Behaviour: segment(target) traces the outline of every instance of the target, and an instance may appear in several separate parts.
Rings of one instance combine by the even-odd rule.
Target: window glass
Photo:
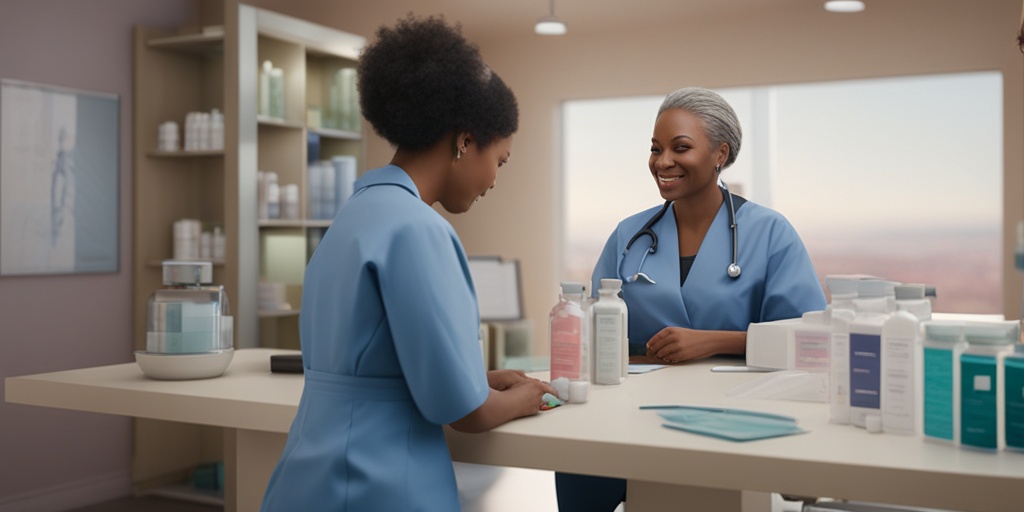
[[[807,246],[820,278],[830,274],[870,274],[896,281],[924,283],[936,287],[935,311],[966,313],[999,313],[1001,309],[1002,115],[1002,77],[997,71],[717,90],[737,111],[745,136],[736,163],[722,174],[734,192],[779,211],[794,224]],[[563,278],[588,282],[602,246],[620,219],[662,202],[647,166],[653,122],[663,96],[567,101],[563,107]]]

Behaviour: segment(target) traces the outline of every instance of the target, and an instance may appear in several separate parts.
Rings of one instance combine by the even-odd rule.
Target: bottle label
[[[914,427],[914,391],[913,378],[914,374],[913,359],[914,339],[906,337],[894,337],[888,338],[883,348],[885,364],[884,369],[883,388],[882,392],[886,398],[883,402],[883,421],[885,429],[908,431],[912,431]]]
[[[874,409],[880,409],[880,353],[881,337],[877,334],[850,333],[850,406]]]
[[[961,357],[961,432],[960,439],[962,444],[989,449],[998,449],[997,398],[996,380],[997,376],[997,365],[995,357],[964,354]]]
[[[582,332],[581,323],[581,317],[560,311],[552,315],[550,322],[551,335],[550,348],[550,379],[554,380],[561,377],[565,377],[571,379],[580,379],[581,363],[581,338]]]
[[[829,359],[829,354],[831,339],[831,333],[824,331],[798,331],[794,333],[795,347],[795,368],[799,370],[817,370],[828,371],[830,362]]]
[[[622,364],[623,328],[622,315],[618,312],[613,313],[596,313],[595,318],[595,340],[596,354],[595,381],[600,384],[619,384]]]
[[[923,410],[924,434],[929,437],[952,441],[954,437],[954,414],[953,407],[954,377],[953,354],[951,350],[924,347],[923,353],[924,388],[923,393],[924,399]]]

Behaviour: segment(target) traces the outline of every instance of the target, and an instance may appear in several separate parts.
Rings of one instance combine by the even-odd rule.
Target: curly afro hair
[[[518,128],[518,106],[513,92],[483,61],[477,48],[461,36],[461,25],[449,26],[442,17],[417,18],[411,13],[391,27],[382,26],[377,30],[377,40],[363,49],[358,65],[358,89],[362,114],[379,135],[398,148],[415,151],[430,147],[449,134],[462,131],[470,133],[482,148],[497,140],[514,134]]]

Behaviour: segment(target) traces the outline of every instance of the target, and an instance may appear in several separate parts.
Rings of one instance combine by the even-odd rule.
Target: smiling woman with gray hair
[[[825,309],[825,296],[808,255],[794,228],[781,214],[731,193],[719,175],[737,160],[743,134],[733,108],[716,92],[699,88],[683,88],[668,95],[659,109],[651,140],[649,170],[664,203],[622,220],[606,243],[592,276],[593,291],[598,289],[601,279],[622,279],[622,296],[629,310],[628,330],[630,363],[678,364],[718,354],[743,355],[746,350],[746,331],[750,323],[799,317],[805,312]],[[625,480],[558,473],[556,477],[559,511],[611,512],[627,497]]]

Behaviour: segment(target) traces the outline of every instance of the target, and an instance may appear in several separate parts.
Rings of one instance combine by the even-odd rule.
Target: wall
[[[120,97],[119,272],[110,274],[16,277],[0,277],[0,379],[11,376],[128,362],[132,361],[131,317],[132,107],[132,29],[135,24],[176,27],[186,23],[196,0],[0,0],[0,77],[116,94]],[[0,403],[0,511],[58,511],[129,494],[130,490],[131,448],[131,419]]]
[[[514,44],[499,40],[479,41],[489,64],[503,76],[519,97],[522,119],[509,165],[499,174],[498,187],[468,213],[452,219],[470,254],[498,254],[522,258],[528,315],[542,320],[557,297],[562,182],[559,174],[559,110],[564,100],[666,93],[684,85],[723,87],[996,69],[1004,72],[1004,143],[1005,189],[1004,312],[1015,319],[1020,307],[1021,275],[1013,270],[1012,257],[1015,225],[1024,215],[1022,98],[1022,56],[1015,42],[1021,11],[1020,0],[906,0],[898,2],[870,2],[865,12],[847,17],[827,13],[822,9],[767,10],[692,23],[679,22],[625,33],[568,35],[562,38],[523,37]],[[535,339],[546,340],[544,325],[535,326]],[[646,162],[637,162],[637,167],[622,171],[647,173]],[[935,144],[956,144],[955,133]],[[966,170],[949,169],[936,172],[957,172]]]
[[[466,215],[449,216],[470,254],[503,256],[520,259],[527,316],[534,321],[535,353],[546,353],[546,315],[557,297],[560,274],[561,200],[559,113],[563,100],[666,93],[683,86],[728,87],[996,69],[1004,73],[1004,240],[1004,312],[1014,319],[1020,307],[1021,277],[1011,262],[1017,220],[1024,218],[1024,178],[1022,58],[1015,41],[1021,14],[1020,0],[902,0],[898,2],[869,2],[866,11],[852,15],[827,14],[816,1],[778,5],[769,2],[755,9],[722,9],[717,18],[666,17],[662,24],[596,33],[573,32],[571,18],[569,35],[556,38],[536,36],[524,25],[521,35],[482,35],[470,25],[463,25],[490,64],[516,92],[522,113],[510,164],[502,169],[496,187]],[[368,36],[382,23],[392,23],[393,16],[371,16],[372,4],[348,0],[326,5],[313,1],[252,0],[259,6]],[[370,165],[388,162],[392,149],[372,136],[367,147]],[[637,169],[623,172],[647,172],[645,162],[637,162]],[[452,21],[460,21],[457,12],[445,13]],[[956,144],[954,133],[949,140],[935,143]],[[424,3],[421,14],[434,12]]]

